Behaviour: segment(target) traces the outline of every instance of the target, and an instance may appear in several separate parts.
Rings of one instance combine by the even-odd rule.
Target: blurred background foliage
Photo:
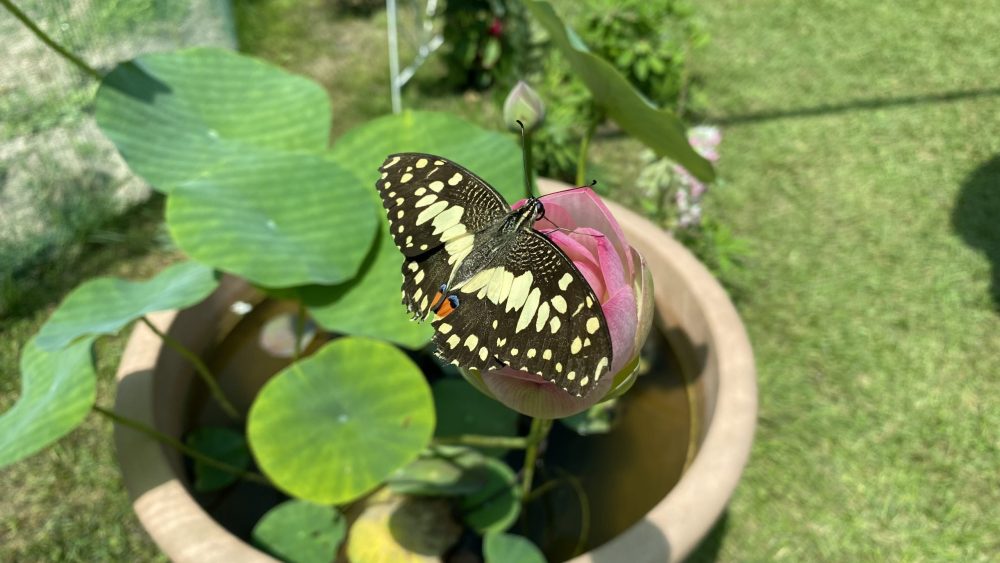
[[[671,164],[643,155],[643,147],[596,114],[584,89],[512,0],[453,1],[437,23],[448,41],[403,90],[404,107],[448,111],[489,128],[504,130],[498,107],[512,82],[526,77],[548,103],[548,119],[535,140],[539,173],[573,181],[581,140],[593,133],[587,173],[603,194],[621,200],[672,230],[714,269],[735,297],[755,344],[761,388],[761,422],[753,458],[729,511],[693,560],[837,560],[870,559],[989,560],[1000,548],[1000,532],[988,522],[1000,499],[994,483],[1000,460],[1000,413],[990,401],[1000,395],[1000,321],[996,285],[1000,239],[996,214],[1000,186],[995,35],[1000,16],[991,2],[882,4],[845,0],[809,4],[724,0],[702,2],[561,0],[552,3],[594,51],[604,55],[656,104],[675,109],[691,127],[704,123],[721,127],[719,181],[682,208],[677,193],[685,178]],[[68,290],[93,273],[145,278],[178,258],[161,230],[162,202],[131,175],[93,125],[90,105],[95,84],[76,73],[0,10],[5,65],[0,65],[0,376],[0,411],[17,399],[17,350]],[[146,52],[196,44],[234,47],[320,81],[333,102],[333,136],[390,110],[384,3],[371,0],[91,0],[82,2],[21,0],[18,4],[49,33],[99,69]],[[0,560],[153,560],[161,557],[139,529],[117,475],[108,425],[93,418],[55,447],[3,472],[0,511]],[[106,404],[113,395],[112,361],[124,340],[102,340],[99,396]],[[400,2],[401,33],[413,36],[416,7]],[[412,42],[402,42],[404,61],[416,54]]]

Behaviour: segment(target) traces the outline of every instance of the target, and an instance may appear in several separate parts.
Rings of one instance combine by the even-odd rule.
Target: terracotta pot
[[[755,427],[757,399],[754,363],[750,344],[740,318],[722,287],[686,248],[642,217],[609,202],[608,206],[618,218],[631,244],[645,256],[653,273],[658,321],[701,401],[693,411],[698,419],[697,454],[677,484],[646,516],[617,537],[573,561],[675,561],[684,559],[709,531],[726,506],[748,459]],[[116,445],[124,479],[140,521],[160,548],[174,561],[275,561],[225,530],[208,515],[189,493],[180,455],[129,429],[116,427]],[[195,376],[188,363],[167,347],[141,323],[131,335],[118,372],[119,385],[116,409],[120,414],[142,421],[171,436],[180,436],[186,410],[183,406]],[[179,313],[167,312],[151,315],[152,322],[197,353],[203,353],[215,344],[233,315],[228,311],[233,301],[247,294],[246,285],[229,282],[200,305]],[[558,184],[541,181],[543,191]]]

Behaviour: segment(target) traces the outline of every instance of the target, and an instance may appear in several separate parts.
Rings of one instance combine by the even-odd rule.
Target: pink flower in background
[[[620,227],[598,196],[588,188],[579,188],[544,196],[545,217],[534,226],[547,234],[574,263],[592,287],[601,304],[611,335],[613,359],[609,377],[603,377],[585,398],[576,397],[536,375],[507,368],[489,372],[463,370],[463,374],[476,387],[514,410],[534,417],[560,418],[578,413],[604,399],[623,393],[633,382],[639,352],[651,328],[653,304],[652,281],[642,257],[628,244]],[[523,205],[522,201],[514,205],[515,209]]]

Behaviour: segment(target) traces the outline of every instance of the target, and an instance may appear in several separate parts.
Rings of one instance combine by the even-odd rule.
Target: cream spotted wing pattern
[[[458,366],[488,371],[508,367],[537,374],[575,395],[584,396],[609,369],[612,361],[611,341],[603,311],[589,284],[565,254],[542,234],[531,227],[544,206],[536,199],[514,212],[500,194],[470,171],[439,156],[416,153],[390,154],[381,168],[377,186],[387,213],[394,242],[404,255],[402,299],[415,320],[433,317],[438,355]]]

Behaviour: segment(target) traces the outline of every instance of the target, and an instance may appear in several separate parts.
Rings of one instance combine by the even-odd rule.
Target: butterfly
[[[489,371],[508,367],[539,375],[575,396],[585,396],[609,370],[613,360],[609,327],[598,299],[588,282],[563,251],[533,225],[544,216],[544,203],[537,198],[529,198],[523,206],[514,211],[499,192],[467,169],[442,157],[423,153],[401,153],[388,156],[380,168],[381,178],[376,182],[395,244],[404,255],[402,301],[415,321],[431,319],[438,356],[460,367]]]

